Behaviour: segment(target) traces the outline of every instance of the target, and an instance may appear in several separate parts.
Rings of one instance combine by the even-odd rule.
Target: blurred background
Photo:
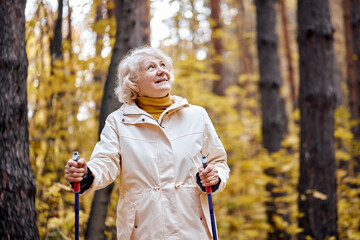
[[[354,83],[360,74],[354,70],[359,61],[355,49],[360,47],[360,43],[352,40],[351,30],[360,23],[352,22],[350,0],[317,1],[327,5],[319,8],[329,10],[327,20],[331,34],[327,42],[331,43],[329,59],[333,59],[331,66],[324,69],[330,77],[325,80],[322,74],[300,92],[300,76],[306,76],[306,69],[299,67],[299,44],[301,40],[297,16],[299,4],[294,0],[259,1],[243,0],[162,0],[144,1],[86,0],[28,0],[25,9],[26,31],[25,35],[28,64],[27,88],[30,154],[30,160],[37,186],[36,199],[37,223],[41,239],[73,239],[74,223],[74,195],[64,177],[64,166],[75,150],[84,158],[89,159],[107,115],[120,106],[113,93],[116,76],[116,66],[129,49],[142,45],[149,45],[160,48],[173,58],[175,83],[170,94],[186,97],[189,102],[206,108],[227,151],[231,175],[225,191],[213,197],[220,239],[295,239],[303,229],[298,223],[304,211],[300,211],[298,203],[307,194],[320,201],[335,199],[338,213],[329,210],[328,218],[336,218],[338,237],[329,237],[325,239],[360,239],[359,171],[357,164],[360,153],[357,114],[359,90]],[[309,97],[300,98],[306,90],[327,91],[328,83],[334,97],[330,102],[333,119],[324,118],[320,125],[329,122],[333,127],[326,130],[332,142],[323,166],[328,175],[337,181],[329,186],[335,192],[332,196],[318,188],[302,190],[300,163],[301,155],[300,112],[301,99],[310,102]],[[99,193],[82,196],[80,200],[80,235],[85,239],[116,239],[116,208],[118,195],[118,182]],[[315,6],[307,5],[304,11],[312,12]],[[310,125],[317,131],[315,122],[306,121]],[[327,107],[316,109],[321,114]],[[317,165],[315,159],[308,167]],[[313,66],[323,62],[310,62]],[[319,239],[309,235],[306,239]],[[318,23],[314,19],[315,32]],[[317,59],[315,50],[313,59]]]

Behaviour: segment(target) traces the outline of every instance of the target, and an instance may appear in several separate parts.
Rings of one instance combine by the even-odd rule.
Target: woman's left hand
[[[217,185],[219,181],[218,171],[214,165],[208,165],[205,169],[202,167],[199,168],[199,174],[202,186],[207,187],[215,185]]]

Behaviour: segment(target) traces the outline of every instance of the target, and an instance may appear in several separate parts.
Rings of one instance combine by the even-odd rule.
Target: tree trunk
[[[262,126],[263,146],[270,154],[281,149],[281,143],[286,125],[284,125],[285,108],[284,101],[281,97],[279,90],[282,84],[282,79],[280,74],[279,59],[277,49],[276,21],[275,0],[256,0],[257,38],[258,53],[259,59],[260,80],[259,84],[261,96],[262,120]],[[271,228],[268,233],[268,239],[272,240],[279,239],[290,239],[290,235],[284,230],[277,227],[274,220],[275,216],[279,216],[285,221],[289,222],[289,215],[285,209],[285,213],[281,213],[280,206],[286,203],[279,203],[276,199],[287,194],[284,192],[277,192],[273,191],[277,186],[271,183],[267,183],[266,188],[270,195],[270,199],[266,203],[268,220]],[[274,169],[266,169],[265,172],[268,176],[281,180],[283,177]]]
[[[132,1],[120,0],[116,2],[115,12],[117,23],[116,39],[113,50],[112,57],[105,85],[103,98],[102,100],[99,124],[99,133],[101,132],[105,124],[105,120],[109,114],[120,107],[121,105],[114,93],[117,77],[116,78],[117,68],[121,60],[129,50],[150,43],[150,21],[149,2],[138,0]],[[104,231],[108,205],[110,201],[111,192],[114,184],[111,184],[106,188],[95,192],[86,232],[86,239],[105,239]]]
[[[280,10],[282,22],[282,29],[284,38],[285,46],[285,52],[287,65],[288,73],[287,79],[288,77],[288,83],[290,86],[290,91],[293,110],[294,110],[298,107],[297,94],[297,90],[295,81],[294,70],[292,62],[292,58],[291,51],[289,36],[288,31],[288,20],[286,11],[286,7],[285,0],[280,0]]]
[[[358,113],[357,117],[359,117],[360,113],[360,96],[359,92],[360,88],[360,1],[358,0],[350,0],[351,16],[351,27],[353,47],[353,52],[354,66],[356,74],[356,99],[357,113]],[[358,154],[355,158],[356,161],[354,165],[354,170],[355,176],[359,174],[360,172],[360,155]],[[358,123],[355,129],[355,139],[360,142],[360,127]]]
[[[342,1],[343,11],[344,27],[346,44],[346,48],[347,80],[347,84],[349,95],[349,106],[352,118],[356,119],[358,115],[358,111],[356,101],[357,103],[357,93],[356,74],[354,62],[353,57],[353,42],[351,28],[351,21],[350,4],[350,0],[344,0]]]
[[[283,114],[285,112],[283,109],[284,105],[279,90],[282,84],[282,80],[279,65],[279,59],[277,49],[277,37],[275,29],[276,23],[276,12],[274,7],[275,1],[273,0],[256,0],[257,28],[257,41],[259,61],[260,79],[259,85],[261,94],[261,100],[263,120],[262,126],[263,138],[263,146],[270,152],[277,152],[281,147],[281,142],[284,131]]]
[[[222,54],[223,56],[223,51],[224,47],[223,46],[222,35],[221,30],[222,32],[222,25],[220,5],[220,0],[210,0],[211,15],[210,16],[212,21],[211,25],[212,33],[211,38],[214,50],[212,57],[214,73],[220,78],[213,82],[213,93],[221,96],[225,96],[225,90],[227,86],[226,80],[224,75],[225,72],[223,62],[222,64],[223,59]]]
[[[28,126],[27,109],[27,70],[28,64],[25,49],[25,1],[0,1],[0,113],[0,175],[1,179],[0,190],[0,239],[39,239],[39,235],[36,223],[35,196],[36,190],[35,181],[29,160]]]
[[[337,99],[336,87],[338,83],[335,54],[333,44],[334,40],[333,35],[334,30],[331,23],[329,5],[328,0],[300,0],[298,4],[298,31],[300,82],[300,93],[299,100],[301,116],[300,122],[301,126],[300,165],[300,175],[298,187],[299,195],[298,201],[300,214],[304,214],[299,219],[299,227],[304,230],[298,234],[299,239],[306,239],[310,237],[315,240],[320,240],[331,238],[338,239],[337,226],[336,167],[334,149],[334,110]]]
[[[69,57],[69,61],[73,60],[72,59],[72,53],[73,49],[72,44],[72,9],[70,5],[70,0],[67,1],[68,13],[68,34],[66,38],[68,42],[70,47],[69,47],[68,51]],[[72,75],[75,75],[75,73],[72,69],[71,71]],[[71,63],[70,65],[72,65]]]
[[[350,0],[342,0],[343,17],[345,42],[346,42],[346,79],[348,94],[348,101],[351,117],[353,120],[358,118],[357,99],[358,91],[358,87],[356,81],[356,71],[353,56],[353,43],[351,27],[351,19]],[[349,161],[345,161],[341,160],[339,164],[339,167],[347,171],[349,170]],[[358,126],[355,126],[351,129],[355,137],[358,135]],[[356,160],[356,155],[355,158]]]
[[[60,170],[57,166],[58,160],[57,162],[55,151],[55,143],[57,138],[55,128],[54,126],[59,122],[62,122],[58,118],[59,114],[59,110],[62,106],[59,104],[59,100],[64,96],[64,92],[60,91],[54,91],[49,97],[47,101],[47,109],[46,113],[47,123],[47,128],[53,130],[48,134],[45,133],[47,143],[46,146],[46,151],[45,158],[47,162],[45,169],[47,172]],[[58,15],[55,24],[53,32],[53,36],[50,40],[51,67],[51,74],[54,78],[51,80],[54,82],[62,82],[66,80],[63,74],[65,68],[60,64],[56,64],[56,62],[60,63],[63,61],[62,42],[63,42],[62,35],[62,29],[63,7],[63,0],[58,0]],[[61,126],[61,128],[66,128],[66,126]],[[63,170],[61,168],[61,173]]]
[[[96,40],[95,44],[96,52],[95,54],[96,62],[93,81],[100,84],[101,84],[102,87],[105,80],[106,75],[106,71],[101,63],[103,62],[103,57],[102,59],[101,53],[103,49],[103,44],[104,34],[102,31],[101,33],[97,32]],[[104,19],[103,16],[103,10],[105,7],[103,0],[98,0],[93,3],[96,4],[96,13],[95,24],[98,23]],[[100,98],[95,100],[96,104],[95,109],[96,107],[96,116],[98,119],[99,115],[101,106]]]
[[[53,67],[56,60],[62,59],[62,27],[63,7],[63,0],[58,0],[58,15],[57,19],[55,23],[54,33],[54,37],[50,40],[51,60],[51,66]]]
[[[244,36],[247,32],[249,27],[248,26],[248,21],[244,7],[244,3],[239,1],[235,1],[234,3],[236,8],[238,12],[236,19],[237,22],[235,32],[236,30],[236,34],[239,50],[239,60],[238,58],[239,64],[238,75],[243,74],[249,75],[252,71],[251,62],[251,60],[249,45],[245,40]],[[247,80],[244,85],[246,85],[246,84],[248,80]]]

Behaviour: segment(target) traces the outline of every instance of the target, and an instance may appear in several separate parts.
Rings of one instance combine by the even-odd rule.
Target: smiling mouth
[[[157,84],[158,83],[167,82],[169,80],[165,79],[162,79],[155,82]]]

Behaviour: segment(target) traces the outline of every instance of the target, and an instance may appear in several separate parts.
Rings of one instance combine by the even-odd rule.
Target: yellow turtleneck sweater
[[[152,116],[157,120],[158,120],[163,111],[173,104],[173,102],[170,96],[170,94],[169,93],[166,97],[162,98],[139,97],[138,96],[136,103],[140,108],[148,113]]]

